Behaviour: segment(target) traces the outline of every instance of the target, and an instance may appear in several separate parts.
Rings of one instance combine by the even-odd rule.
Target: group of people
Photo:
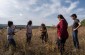
[[[15,35],[16,31],[15,32],[15,27],[12,21],[8,21],[7,34],[8,46],[11,45],[15,47],[16,47],[16,45],[15,41],[13,37]],[[26,28],[26,41],[29,45],[30,44],[32,36],[32,21],[31,20],[27,23]],[[41,34],[40,39],[42,40],[42,44],[43,43],[47,42],[48,38],[48,35],[46,25],[43,23],[42,23],[40,28]]]
[[[68,27],[68,23],[64,17],[62,17],[64,16],[60,14],[60,16],[59,14],[57,18],[59,19],[59,22],[56,27],[57,29],[57,42],[56,43],[60,52],[62,53],[65,49],[64,50],[65,43],[68,38],[69,34],[68,33],[68,29],[67,31]],[[76,49],[77,49],[81,48],[79,47],[78,34],[78,29],[81,25],[80,21],[79,20],[78,18],[77,20],[77,15],[76,14],[72,14],[71,17],[74,21],[72,26],[72,30],[73,42]],[[7,35],[8,43],[14,46],[15,48],[16,46],[16,45],[15,41],[13,37],[15,34],[15,26],[14,26],[12,21],[8,21],[8,24],[7,33],[8,31]],[[32,34],[32,21],[31,20],[27,23],[26,30],[26,38],[27,36],[26,40],[27,38],[27,43],[30,43],[31,42]],[[45,24],[41,24],[41,30],[40,28],[41,33],[41,37],[40,38],[42,39],[42,43],[43,43],[47,42],[48,38],[48,36],[47,29]]]
[[[63,16],[64,15],[58,15],[58,17],[59,21],[60,21],[56,27],[57,27],[57,35],[58,35],[57,39],[57,43],[59,51],[62,53],[65,49],[64,50],[65,43],[68,38],[69,34],[68,33],[68,29],[67,31],[68,27],[68,24],[66,20]],[[77,51],[75,50],[80,49],[78,38],[78,29],[81,25],[80,21],[79,20],[78,18],[77,20],[77,15],[76,14],[72,14],[71,17],[73,20],[74,21],[72,27],[72,31],[73,41],[75,49],[74,51]]]

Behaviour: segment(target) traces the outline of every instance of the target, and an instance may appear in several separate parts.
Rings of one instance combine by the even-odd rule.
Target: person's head
[[[46,27],[45,24],[44,25],[42,22],[41,27]]]
[[[76,14],[72,14],[71,17],[74,21],[77,17],[77,15]]]
[[[8,27],[10,27],[14,24],[13,23],[12,21],[8,21]]]
[[[30,20],[27,25],[32,25],[32,21]]]
[[[58,19],[61,20],[62,19],[66,19],[62,16],[64,15],[59,14],[61,15],[58,15]]]
[[[59,21],[63,19],[66,21],[66,22],[68,26],[68,23],[64,17],[64,16],[60,14],[59,16],[58,14],[58,17]]]

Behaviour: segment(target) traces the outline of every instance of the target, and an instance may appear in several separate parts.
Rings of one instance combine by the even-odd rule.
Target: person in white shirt
[[[26,30],[26,31],[27,43],[30,44],[32,36],[32,21],[31,20],[27,23]]]
[[[15,34],[14,30],[16,29],[12,27],[14,26],[12,21],[8,21],[7,34],[8,45],[14,45],[12,46],[16,47],[16,45],[15,41],[13,37]]]

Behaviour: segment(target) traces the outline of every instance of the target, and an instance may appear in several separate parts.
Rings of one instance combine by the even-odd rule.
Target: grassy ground
[[[56,29],[49,28],[48,30],[49,38],[48,43],[44,44],[42,44],[40,37],[40,33],[39,29],[33,29],[33,35],[31,44],[29,46],[26,42],[26,35],[25,37],[26,30],[25,29],[21,30],[19,30],[19,33],[18,31],[14,37],[15,40],[17,45],[16,51],[14,50],[12,46],[8,48],[5,47],[6,41],[7,43],[6,37],[7,33],[5,29],[0,30],[0,55],[59,55],[59,54],[58,50],[54,50],[54,49],[56,45],[55,45],[57,37],[56,30]],[[68,29],[69,33],[69,37],[67,41],[66,40],[65,50],[66,48],[64,55],[85,55],[85,27],[81,27],[79,30],[79,38],[80,48],[81,46],[80,50],[77,50],[76,52],[72,50],[74,49],[72,37],[71,28]]]

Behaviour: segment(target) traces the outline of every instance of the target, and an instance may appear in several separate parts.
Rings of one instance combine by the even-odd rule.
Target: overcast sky
[[[77,14],[79,19],[82,20],[84,19],[85,15],[85,2],[84,4],[85,0],[0,0],[0,24],[7,24],[8,19],[9,20],[11,20],[15,23],[13,24],[22,25],[26,25],[29,20],[32,20],[33,21],[33,25],[40,25],[41,23],[45,23],[47,25],[52,25],[50,26],[55,25],[57,25],[58,21],[59,22],[57,18],[57,15],[60,14],[64,15],[64,16],[68,22],[69,24],[70,25],[71,25],[73,21],[72,20],[70,17],[70,16],[72,13],[76,13]]]

